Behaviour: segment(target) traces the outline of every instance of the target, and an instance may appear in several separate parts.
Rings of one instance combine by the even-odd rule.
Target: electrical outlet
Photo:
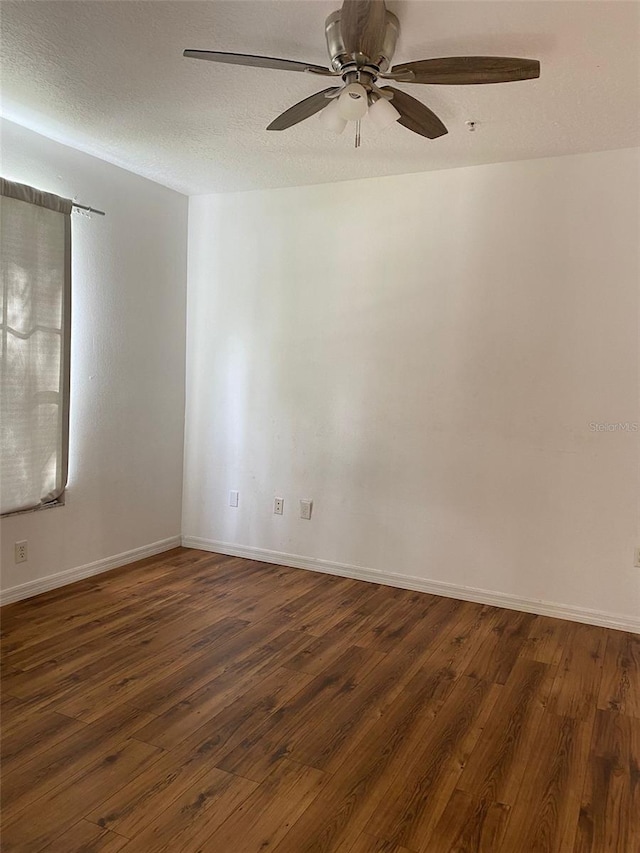
[[[27,546],[27,541],[25,540],[23,541],[15,542],[14,547],[14,560],[16,564],[26,562],[28,557]]]
[[[312,500],[304,499],[300,501],[300,519],[310,520],[312,511]]]
[[[229,493],[229,507],[238,507],[239,503],[239,492],[236,490],[231,490]]]
[[[276,497],[274,500],[274,505],[273,510],[274,514],[283,515],[284,499],[280,497]]]
[[[634,566],[640,568],[640,547],[635,548],[634,559]]]

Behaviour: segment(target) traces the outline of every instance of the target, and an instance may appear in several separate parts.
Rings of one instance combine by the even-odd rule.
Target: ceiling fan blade
[[[340,17],[340,26],[343,43],[348,54],[362,54],[374,63],[378,60],[383,45],[386,29],[386,10],[383,0],[344,0]]]
[[[198,50],[184,50],[183,57],[205,60],[226,64],[272,69],[304,72],[308,71],[318,74],[330,76],[334,74],[330,69],[310,63],[260,56]]]
[[[267,129],[273,131],[279,131],[284,130],[308,118],[323,109],[332,102],[327,96],[338,91],[340,87],[331,87],[314,94],[291,107],[271,122]]]
[[[411,62],[396,66],[392,70],[393,75],[413,72],[414,78],[405,82],[457,85],[511,82],[538,78],[540,74],[540,63],[536,60],[502,57],[448,57]]]
[[[411,131],[430,139],[435,139],[448,133],[447,129],[435,113],[422,103],[406,93],[391,86],[386,86],[381,90],[393,92],[391,103],[400,114],[399,123]]]

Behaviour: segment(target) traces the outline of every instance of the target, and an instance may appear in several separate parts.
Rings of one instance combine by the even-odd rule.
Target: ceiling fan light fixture
[[[340,116],[346,121],[356,121],[364,117],[368,108],[367,91],[360,83],[351,83],[345,87],[337,100]]]
[[[400,113],[389,101],[380,96],[369,108],[369,116],[378,127],[383,130],[388,128],[400,118]]]
[[[325,128],[337,134],[342,134],[347,124],[347,120],[343,119],[340,113],[337,99],[333,99],[319,114],[320,121]]]

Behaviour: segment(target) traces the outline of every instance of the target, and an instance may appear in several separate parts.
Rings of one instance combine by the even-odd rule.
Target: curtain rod
[[[100,215],[105,216],[105,212],[94,208],[73,202],[72,203],[72,207],[77,209],[86,211]]]

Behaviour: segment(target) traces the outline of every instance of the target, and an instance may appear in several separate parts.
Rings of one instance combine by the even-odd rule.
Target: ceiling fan
[[[338,133],[342,132],[350,120],[356,122],[356,148],[360,141],[360,119],[367,114],[379,127],[387,127],[396,121],[411,131],[431,140],[447,134],[447,128],[431,109],[405,92],[390,85],[378,87],[378,80],[406,83],[461,85],[511,82],[539,78],[540,61],[517,58],[474,56],[424,59],[395,66],[391,65],[400,29],[398,18],[385,7],[384,0],[344,0],[342,8],[330,14],[325,23],[325,33],[331,68],[303,62],[269,57],[200,50],[184,50],[184,57],[243,66],[304,72],[326,77],[341,78],[341,84],[318,92],[292,106],[270,123],[266,130],[284,130],[318,113],[326,127]]]

